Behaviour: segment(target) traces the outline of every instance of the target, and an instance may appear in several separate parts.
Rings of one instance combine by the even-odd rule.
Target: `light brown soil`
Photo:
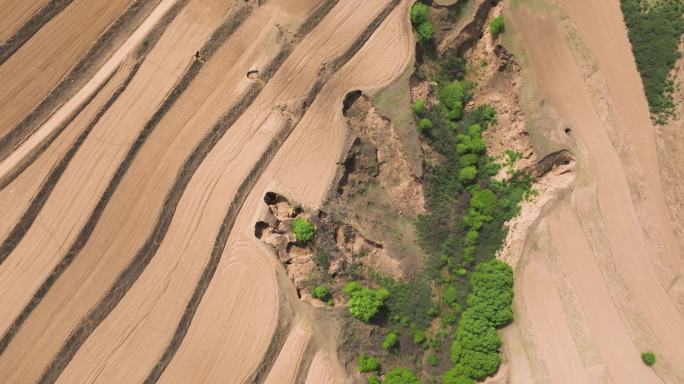
[[[130,6],[134,0],[76,0],[52,19],[6,61],[0,67],[0,83],[4,84],[0,91],[0,137],[4,136],[12,129],[50,92],[92,45],[94,40]]]
[[[126,58],[134,53],[134,49],[140,44],[176,2],[176,0],[163,0],[145,20],[131,35],[111,56],[90,80],[72,97],[50,116],[48,120],[10,154],[0,162],[0,179],[7,176],[11,171],[21,164],[66,121],[79,109],[81,105],[93,95],[107,81]]]
[[[0,267],[1,285],[9,287],[5,293],[12,300],[5,300],[0,312],[0,329],[6,330],[67,251],[85,223],[131,144],[192,59],[192,53],[202,45],[221,22],[228,9],[221,1],[197,0],[191,2],[169,27],[144,62],[127,88],[105,114],[83,144],[53,189],[43,208],[34,221],[41,225],[33,225],[14,250]],[[54,317],[49,315],[41,320],[53,327],[63,325],[59,334],[54,327],[55,339],[41,338],[45,342],[52,343],[51,348],[43,348],[36,350],[33,342],[24,345],[14,344],[21,352],[16,355],[7,352],[0,361],[0,371],[11,368],[12,376],[30,380],[39,375],[61,345],[73,326],[72,322],[54,323]],[[88,306],[86,300],[72,303],[81,309],[68,315],[69,307],[55,306],[69,316],[78,318]],[[21,358],[27,347],[42,353],[29,359]],[[15,356],[22,362],[21,369],[13,361],[9,356]],[[87,289],[82,280],[75,280],[77,287]],[[101,280],[102,288],[107,287],[107,280]],[[97,299],[99,290],[90,292]],[[135,231],[132,226],[120,227]],[[9,373],[0,376],[11,377]],[[62,296],[70,300],[72,296]],[[121,211],[128,214],[132,211]]]
[[[527,365],[518,357],[513,357],[520,365],[513,364],[511,370],[513,382],[528,383],[530,377],[558,382],[590,382],[640,383],[681,382],[684,347],[676,341],[684,337],[681,307],[668,292],[669,284],[680,275],[681,257],[678,253],[659,175],[654,135],[617,2],[561,2],[567,9],[567,18],[555,6],[538,3],[534,6],[518,4],[510,9],[507,26],[521,45],[530,81],[540,89],[546,108],[556,110],[576,141],[577,177],[571,193],[563,195],[559,208],[547,210],[537,227],[549,230],[533,232],[522,255],[518,278],[523,280],[516,294],[516,304],[530,328],[505,333],[514,350],[526,345]],[[659,357],[655,373],[640,362],[639,355],[643,350],[655,350]],[[554,278],[543,277],[545,273],[536,261],[540,254],[556,254],[558,262],[546,268]],[[561,298],[539,287],[554,280]],[[549,312],[539,309],[536,297],[549,303]],[[538,252],[533,251],[533,244],[544,244]],[[574,296],[578,306],[568,306]],[[543,134],[557,137],[558,133],[550,131]],[[548,348],[549,340],[553,340],[555,348]],[[573,362],[575,368],[568,368],[568,362]]]
[[[51,0],[27,0],[18,2],[13,0],[2,0],[0,3],[0,9],[3,9],[2,21],[0,19],[0,43],[4,42],[12,33],[22,25],[37,11]]]

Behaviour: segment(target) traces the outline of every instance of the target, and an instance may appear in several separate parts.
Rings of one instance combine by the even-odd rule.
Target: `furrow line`
[[[4,159],[13,149],[27,139],[30,135],[34,131],[53,114],[58,107],[76,93],[87,79],[91,77],[108,56],[107,53],[114,50],[119,41],[119,36],[129,29],[133,29],[138,26],[160,1],[137,0],[112,23],[69,72],[20,123],[0,139],[0,159]],[[177,6],[173,8],[176,12],[180,10]],[[181,4],[188,0],[179,0]]]
[[[295,122],[291,120],[286,125],[273,139],[264,153],[250,171],[233,198],[215,241],[209,261],[195,289],[169,345],[154,369],[147,378],[145,382],[150,384],[156,382],[170,362],[181,344],[188,330],[193,317],[215,273],[238,213],[259,177],[270,163],[280,147],[290,135],[298,122],[306,112],[320,92],[324,84],[348,61],[356,54],[375,31],[401,0],[392,0],[375,18],[347,50],[341,55],[325,66],[304,101]]]
[[[40,29],[45,24],[69,5],[74,0],[52,0],[43,6],[20,27],[9,36],[0,46],[0,66]]]
[[[45,203],[49,197],[57,182],[82,143],[77,141],[79,147],[70,149],[65,157],[66,161],[63,160],[53,169],[43,185],[19,221],[0,245],[0,264],[3,263],[23,238],[33,223]],[[140,47],[135,53],[139,58],[139,64],[143,62],[144,58],[158,40],[165,29],[185,5],[190,0],[180,0],[164,17],[162,21],[156,26],[154,31],[141,43]],[[53,133],[43,144],[39,150],[6,178],[0,181],[0,189],[5,187],[32,161],[49,146],[52,142],[78,114],[76,111],[72,116]],[[164,103],[157,112],[161,111],[165,112],[164,106],[168,108],[182,92],[185,88],[184,86],[175,96],[172,101],[168,98],[174,97],[175,88],[164,102],[169,101],[168,107]],[[79,107],[78,112],[87,106],[89,100],[87,100]],[[160,113],[155,123],[149,130],[151,132],[152,128],[162,117],[164,113]],[[88,133],[94,128],[94,124],[85,129]],[[81,237],[82,231],[75,244],[79,244]],[[74,257],[69,257],[70,251],[64,259],[71,259]],[[131,81],[133,77],[126,80],[126,85]],[[88,237],[83,238],[84,245]],[[157,115],[155,114],[151,120],[152,122]],[[92,216],[87,223],[90,224]],[[136,63],[135,70],[139,67]],[[140,140],[140,136],[136,141],[136,143]],[[87,134],[82,138],[85,140]],[[94,93],[93,98],[98,93]],[[91,227],[89,232],[93,232]],[[95,210],[97,213],[98,205]],[[84,229],[88,228],[87,224]],[[92,226],[94,228],[95,221]],[[98,119],[102,117],[101,114]],[[126,88],[124,87],[121,92]]]
[[[111,106],[119,97],[127,87],[136,74],[143,61],[138,61],[133,67],[127,77],[102,107],[84,130],[78,137],[63,158],[53,169],[47,178],[44,185],[51,187],[55,185],[61,176],[73,157],[92,130]],[[0,357],[5,350],[18,330],[46,294],[50,288],[72,261],[75,254],[67,253],[34,295],[29,303],[22,311],[5,333],[0,340]],[[30,225],[48,198],[51,188],[41,188],[29,207],[25,216],[32,214],[32,218],[30,223],[26,224],[26,230]],[[8,254],[2,253],[0,263],[5,260]],[[16,226],[7,238],[12,239],[13,233],[17,228]],[[4,248],[5,243],[1,244]],[[20,240],[16,240],[16,244]]]
[[[145,126],[124,158],[100,200],[72,246],[50,276],[50,286],[64,272],[85,245],[96,226],[106,206],[144,143],[162,118],[188,86],[199,72],[204,64],[200,61],[194,61],[189,67],[159,108]],[[42,376],[40,382],[54,382],[66,366],[86,338],[94,329],[84,330],[87,322],[96,321],[89,314],[73,332],[58,355],[53,360]],[[240,6],[213,34],[202,49],[207,60],[221,45],[247,18],[254,10],[248,6]],[[31,302],[32,311],[47,292],[46,288],[40,297],[34,296]],[[179,174],[183,174],[185,167],[198,160],[191,155]],[[119,294],[115,289],[116,283],[105,297]],[[154,240],[149,240],[141,250],[153,244]],[[117,280],[126,274],[127,268],[119,276]],[[64,350],[69,350],[68,359]],[[171,196],[167,196],[165,207]],[[163,210],[159,220],[161,224],[163,214]],[[112,310],[113,306],[107,309],[107,313]],[[183,0],[182,3],[186,3],[190,0]],[[97,311],[98,305],[91,314]],[[153,236],[157,233],[156,227]],[[105,315],[97,323],[101,322]]]

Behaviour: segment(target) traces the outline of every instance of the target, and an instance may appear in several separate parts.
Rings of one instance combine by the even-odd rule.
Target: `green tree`
[[[475,166],[468,166],[463,168],[462,168],[459,173],[458,179],[460,183],[464,185],[468,185],[470,184],[476,179],[478,170]]]
[[[424,133],[428,131],[432,128],[432,123],[430,119],[426,118],[421,118],[418,123],[419,132]]]
[[[381,384],[381,383],[380,379],[376,376],[374,375],[370,375],[367,379],[367,383],[370,384]]]
[[[411,20],[414,26],[420,25],[428,21],[429,15],[429,7],[425,4],[420,2],[416,2],[411,9]]]
[[[475,381],[466,376],[456,373],[453,368],[445,373],[442,377],[442,384],[475,384]]]
[[[315,228],[312,222],[304,218],[298,217],[293,220],[293,232],[297,240],[301,242],[306,242],[312,240],[314,235]]]
[[[426,100],[420,99],[418,99],[413,103],[412,108],[413,113],[419,116],[422,116],[425,112],[427,107],[427,103]]]
[[[383,383],[386,384],[421,384],[420,380],[416,376],[410,369],[406,368],[396,368],[386,373]]]
[[[363,353],[359,356],[358,363],[358,371],[363,373],[367,372],[380,371],[380,364],[377,358],[373,356],[365,355],[367,354]]]
[[[435,353],[431,352],[427,357],[427,362],[432,366],[436,366],[439,364],[439,360],[437,355]]]
[[[375,290],[363,287],[357,282],[350,282],[345,287],[345,293],[351,296],[351,297],[347,304],[349,312],[356,318],[365,322],[369,322],[379,311],[384,304],[384,302],[390,294],[388,290],[383,288]]]
[[[502,16],[497,16],[492,19],[492,20],[489,25],[489,27],[490,31],[494,38],[495,38],[501,33],[505,30],[505,25],[504,20]]]
[[[392,331],[386,335],[383,341],[382,345],[384,349],[388,350],[393,348],[397,345],[398,341],[398,335],[396,332]]]
[[[651,366],[656,363],[656,357],[654,353],[650,352],[645,352],[641,354],[642,361],[643,361],[646,365]]]
[[[417,39],[420,43],[424,43],[432,40],[434,37],[436,31],[432,22],[427,21],[417,26],[416,33]]]
[[[323,285],[319,285],[319,286],[314,287],[312,291],[312,296],[317,299],[324,301],[325,301],[329,298],[330,294],[330,293],[327,287]]]

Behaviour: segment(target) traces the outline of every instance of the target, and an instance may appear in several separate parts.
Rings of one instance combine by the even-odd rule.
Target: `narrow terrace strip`
[[[45,24],[69,5],[74,0],[52,0],[41,8],[24,24],[15,31],[0,45],[0,66]]]
[[[13,336],[32,311],[38,305],[49,289],[73,261],[87,242],[109,201],[144,143],[166,113],[185,90],[199,72],[203,65],[202,61],[194,61],[189,67],[141,132],[119,166],[103,195],[74,243],[64,257],[51,274],[47,282],[33,298],[31,302],[18,321],[18,326],[13,328]],[[227,19],[214,33],[201,50],[207,61],[230,35],[244,22],[254,9],[248,6],[241,5],[233,9]],[[75,342],[78,346],[70,353],[68,360],[63,359],[62,352],[58,354],[59,358],[55,358],[43,374],[40,382],[54,382],[66,366],[83,342],[94,328],[89,330],[87,334],[83,333],[84,324],[82,323],[72,334],[65,344],[63,350]],[[79,340],[78,334],[84,334],[83,340]],[[190,0],[183,0],[183,5]],[[7,344],[2,344],[5,349]],[[143,43],[143,47],[149,46]],[[7,343],[11,342],[11,336]]]
[[[147,266],[159,247],[171,223],[175,210],[182,195],[193,174],[215,145],[241,115],[253,102],[271,78],[285,61],[294,48],[323,18],[340,0],[327,0],[303,23],[298,32],[296,42],[284,48],[274,59],[268,68],[263,71],[262,76],[263,81],[252,85],[240,101],[231,107],[208,134],[204,137],[182,166],[172,188],[166,196],[159,218],[151,235],[138,252],[133,260],[119,275],[107,293],[74,330],[41,378],[39,383],[51,383],[56,381],[59,376],[88,337],[116,306]],[[202,51],[208,59],[252,12],[249,8],[243,8],[235,13],[236,19],[218,29]],[[99,216],[105,207],[115,188],[111,184],[96,210]],[[193,78],[199,70],[202,64],[197,60],[193,65]],[[125,172],[124,168],[112,182],[118,184]],[[84,240],[77,248],[68,253],[75,254],[86,244]],[[127,169],[135,154],[121,164]],[[144,135],[142,140],[136,141],[136,148],[140,147],[148,135]],[[165,362],[160,374],[169,362]],[[191,78],[187,78],[186,85],[190,83]],[[89,223],[90,231],[95,227]],[[161,120],[161,115],[156,121]]]
[[[142,21],[154,8],[160,0],[137,0],[116,19],[105,31],[69,72],[26,117],[0,139],[0,159],[4,159],[14,148],[22,142],[34,131],[65,101],[74,95],[86,79],[91,77],[106,58],[108,52],[113,51],[119,41],[119,36],[132,26],[130,24],[138,24],[138,20]],[[188,0],[179,0],[180,3],[184,3]]]
[[[186,335],[193,317],[216,271],[229,236],[239,212],[247,197],[256,183],[259,177],[270,163],[280,147],[287,139],[320,92],[323,86],[332,76],[336,72],[357,53],[374,32],[398,4],[402,0],[392,0],[375,18],[347,50],[337,58],[325,66],[319,77],[310,90],[295,121],[291,121],[273,139],[264,153],[240,185],[237,192],[232,200],[220,230],[216,238],[209,261],[197,285],[168,347],[144,383],[148,384],[156,382],[173,358]],[[265,367],[263,363],[261,369],[268,372],[271,367]],[[264,363],[272,365],[275,360],[271,360]]]
[[[97,113],[95,117],[91,120],[86,128],[78,137],[63,158],[54,168],[46,179],[45,186],[54,186],[82,144],[105,113],[124,91],[136,74],[143,61],[138,61],[122,84],[117,89]],[[4,352],[7,347],[16,333],[50,288],[68,266],[73,259],[73,255],[68,253],[55,268],[48,278],[44,282],[28,304],[22,311],[5,333],[0,340],[0,356]],[[33,200],[26,213],[35,211],[36,216],[47,199],[51,189],[42,188]],[[8,239],[12,237],[11,232]],[[2,260],[8,256],[6,254]]]
[[[52,192],[59,179],[82,143],[83,141],[77,140],[74,144],[76,148],[71,148],[63,160],[50,173],[40,190],[18,222],[0,245],[0,265],[3,263],[23,238],[31,226]],[[140,58],[139,63],[141,63],[146,55],[154,46],[168,25],[188,2],[190,0],[182,0],[175,4],[173,8],[168,11],[162,20],[141,44],[136,54]],[[187,86],[187,84],[182,85],[182,89],[178,89],[181,84],[177,84],[170,97],[175,96],[172,100],[167,99],[157,112],[159,115],[156,121],[149,130],[150,132],[166,111]],[[67,125],[65,124],[59,127],[57,133],[52,135],[51,139],[47,140],[38,153],[34,154],[35,158],[44,150],[48,147],[51,142]],[[4,188],[19,173],[15,171],[7,180],[0,180],[0,188]],[[88,126],[82,139],[84,140],[96,124],[93,124]],[[83,230],[77,239],[76,244],[82,239]],[[0,354],[5,350],[0,341]],[[94,222],[87,235],[88,237],[94,226]],[[84,103],[79,109],[83,109],[88,103]],[[78,115],[74,114],[69,119],[70,121]],[[51,275],[52,277],[59,268],[59,265]],[[126,86],[132,79],[132,77],[127,79]],[[64,258],[69,259],[70,251]],[[136,65],[134,73],[138,69],[138,65]],[[91,223],[92,215],[87,223]],[[85,236],[83,243],[88,239]],[[103,116],[98,115],[98,120]],[[34,298],[31,303],[35,302],[35,295]],[[157,116],[156,113],[152,120]],[[85,228],[89,228],[87,224]],[[139,137],[136,144],[140,139]]]

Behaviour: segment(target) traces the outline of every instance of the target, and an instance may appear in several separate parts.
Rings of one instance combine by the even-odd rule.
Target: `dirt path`
[[[650,149],[644,149],[638,156],[629,158],[630,149],[644,144],[635,140],[653,135],[640,130],[652,130],[651,124],[626,126],[624,122],[631,119],[630,100],[614,102],[622,107],[612,108],[611,93],[602,94],[602,73],[615,70],[609,65],[600,66],[589,81],[583,76],[583,69],[590,64],[577,57],[569,46],[580,49],[582,45],[571,44],[551,12],[533,13],[523,5],[511,11],[512,31],[519,34],[524,44],[530,71],[544,95],[567,123],[577,140],[578,178],[572,198],[572,209],[568,209],[552,224],[553,242],[560,254],[581,304],[587,323],[603,362],[614,382],[660,382],[650,371],[644,371],[638,355],[644,349],[657,350],[667,377],[681,377],[680,367],[684,366],[684,346],[678,341],[684,339],[684,321],[662,284],[658,261],[650,256],[654,250],[665,249],[659,236],[645,232],[639,212],[657,211],[652,197],[638,194],[631,189],[630,175],[633,169],[653,167]],[[627,80],[623,72],[606,76],[608,85]],[[626,66],[625,59],[616,54],[611,59]],[[657,223],[655,230],[667,231],[667,223]],[[658,191],[660,185],[648,185],[647,191]],[[601,19],[602,25],[618,19],[612,17]],[[525,289],[517,297],[536,294]],[[611,135],[622,137],[625,141],[611,141]],[[607,99],[598,104],[595,98],[598,94]],[[554,360],[552,356],[542,356],[544,360]],[[650,177],[643,182],[648,183],[654,180]]]
[[[103,296],[123,269],[134,259],[158,221],[165,199],[186,159],[204,137],[208,135],[223,113],[246,96],[246,92],[255,83],[246,77],[247,71],[255,65],[263,69],[279,52],[280,41],[278,24],[292,23],[296,27],[317,3],[311,1],[307,7],[298,7],[299,14],[286,13],[277,7],[266,6],[258,10],[207,60],[199,74],[166,114],[144,144],[104,211],[94,231],[74,262],[51,289],[18,334],[3,358],[10,367],[32,355],[36,345],[40,345],[47,358],[54,356],[72,331]],[[39,337],[47,332],[52,338]]]
[[[109,377],[120,377],[122,381],[137,382],[145,378],[167,347],[211,253],[214,241],[222,223],[232,195],[267,148],[272,137],[287,120],[288,116],[272,107],[282,105],[297,106],[305,96],[318,75],[321,64],[333,58],[345,49],[383,7],[384,3],[345,2],[330,13],[299,45],[253,103],[220,140],[192,177],[179,202],[169,228],[154,257],[142,274],[115,309],[91,335],[59,378],[65,383],[98,374],[99,381]],[[254,349],[267,348],[273,328],[261,328],[250,333],[245,330],[240,334],[247,338]],[[215,359],[233,359],[242,350],[232,353],[201,353],[210,369],[227,369],[234,363],[218,364]],[[268,317],[273,317],[273,307],[258,309],[269,313]],[[231,340],[231,346],[245,345],[238,340]],[[249,324],[259,324],[260,320],[253,317]],[[197,368],[182,371],[191,375]],[[234,369],[230,376],[239,382]],[[333,36],[345,36],[347,39],[337,39]],[[209,377],[214,372],[202,372]],[[188,336],[191,341],[197,338]]]
[[[137,47],[171,7],[175,4],[178,0],[163,0],[135,31],[112,55],[90,80],[72,97],[65,103],[42,125],[24,142],[0,162],[0,180],[4,177],[34,151],[65,121],[87,100],[91,97],[114,72],[129,54]]]
[[[110,25],[132,4],[135,0],[77,0],[56,16],[0,66],[0,100],[0,137],[4,137],[10,131],[50,92],[92,45],[97,38]]]
[[[204,44],[214,30],[222,21],[231,5],[219,0],[196,0],[191,2],[172,23],[147,57],[132,81],[117,101],[102,118],[83,144],[55,186],[44,206],[19,244],[0,267],[0,286],[6,288],[1,297],[3,305],[0,309],[0,328],[4,333],[63,256],[81,230],[122,159],[141,130],[190,63],[194,52]],[[13,375],[20,371],[12,367]],[[30,358],[27,363],[38,360]]]
[[[51,0],[26,0],[22,1],[10,0],[2,0],[0,3],[0,7],[3,11],[2,17],[0,20],[0,43],[4,42],[15,30],[19,28],[37,11]]]

